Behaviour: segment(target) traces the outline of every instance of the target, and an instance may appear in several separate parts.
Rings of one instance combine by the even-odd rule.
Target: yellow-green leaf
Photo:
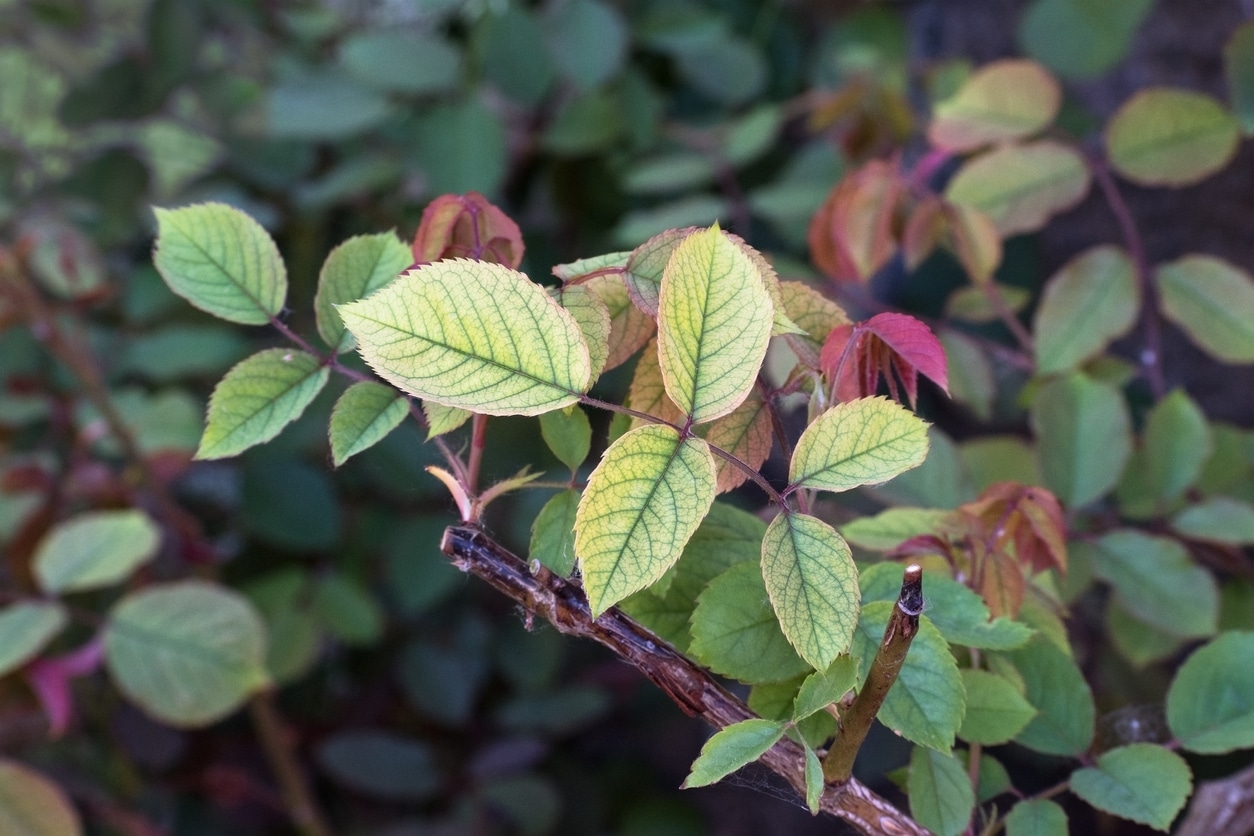
[[[610,313],[606,304],[587,287],[582,285],[573,285],[551,291],[563,308],[569,312],[582,332],[589,351],[591,364],[590,384],[598,379],[608,360],[612,323]]]
[[[954,203],[979,209],[987,214],[1003,237],[1040,229],[1054,215],[1074,206],[1088,193],[1090,176],[1084,161],[1076,151],[1057,142],[1042,140],[1025,144],[999,147],[969,161],[956,173],[946,189],[946,197]]]
[[[650,340],[637,362],[628,391],[628,405],[634,410],[652,415],[674,424],[683,424],[684,416],[667,395],[661,371],[656,340]],[[632,428],[650,423],[644,419],[634,417],[630,420]]]
[[[205,428],[195,458],[214,459],[232,456],[275,437],[287,424],[298,418],[326,383],[329,372],[313,355],[291,349],[275,348],[259,352],[234,366],[216,386],[209,403]]]
[[[1154,274],[1160,291],[1163,315],[1182,328],[1195,343],[1217,359],[1230,363],[1254,363],[1254,278],[1246,271],[1215,257],[1193,254],[1160,266]]]
[[[1047,283],[1035,319],[1035,351],[1038,373],[1045,374],[1070,370],[1103,350],[1114,339],[1126,333],[1134,323],[1140,306],[1140,295],[1132,263],[1122,249],[1107,244],[1086,250],[1063,266]]]
[[[703,745],[700,755],[693,764],[689,775],[683,784],[683,788],[696,788],[714,783],[764,754],[784,735],[784,723],[757,718],[753,718],[736,723],[721,730],[714,735]]]
[[[57,784],[42,774],[16,761],[0,758],[0,831],[9,836],[80,836],[83,831],[80,819],[71,801]]]
[[[326,344],[339,353],[352,349],[354,340],[351,333],[347,332],[335,307],[365,297],[394,279],[414,261],[410,247],[403,243],[393,231],[381,234],[356,236],[343,242],[331,251],[321,269],[314,304],[317,329]]]
[[[1015,59],[998,61],[984,67],[974,74],[950,97],[936,104],[934,118],[928,130],[928,137],[933,144],[954,152],[972,151],[984,145],[1030,136],[1047,127],[1057,115],[1062,99],[1060,85],[1042,66],[1030,60]]]
[[[1239,127],[1235,118],[1220,102],[1207,95],[1187,90],[1160,87],[1142,90],[1119,109],[1108,123],[1105,139],[1110,162],[1123,176],[1141,185],[1183,186],[1198,182],[1225,167],[1235,153],[1239,140]]]
[[[734,455],[753,469],[760,469],[770,454],[773,442],[771,415],[766,402],[756,388],[734,411],[703,427],[703,436],[708,443]],[[748,477],[746,473],[726,460],[719,458],[716,464],[718,493],[725,493],[741,485]]]
[[[337,308],[347,327],[357,338],[361,354],[376,372],[404,391],[449,406],[495,415],[534,415],[573,404],[589,385],[591,366],[589,350],[575,318],[523,274],[499,264],[455,259],[436,262],[410,271],[368,298]]]
[[[660,363],[667,391],[674,403],[697,424],[730,413],[744,400],[757,377],[767,346],[773,322],[773,306],[759,270],[745,252],[716,227],[690,234],[673,252],[662,279],[658,318]]]
[[[1166,832],[1186,802],[1193,789],[1191,770],[1183,758],[1165,747],[1150,743],[1134,743],[1109,750],[1099,756],[1094,766],[1077,770],[1070,778],[1070,789],[1074,794],[1101,810]]]
[[[842,653],[848,650],[860,611],[858,576],[848,545],[831,526],[812,516],[782,512],[768,527],[762,543],[762,570],[769,596],[784,633],[802,658],[818,670],[824,670]]]
[[[604,370],[616,368],[628,359],[647,343],[656,331],[654,320],[631,301],[622,276],[614,275],[602,275],[588,281],[583,285],[605,305],[610,317],[611,326],[607,349],[608,355],[604,365]]]
[[[432,401],[423,401],[422,408],[428,423],[427,441],[461,427],[472,416],[471,412],[455,407],[451,407]]]
[[[287,291],[286,269],[274,241],[261,225],[240,210],[220,203],[205,203],[173,210],[154,208],[159,230],[153,259],[158,272],[174,292],[195,306],[222,319],[243,324],[266,324],[283,309]]]
[[[583,570],[584,584],[594,616],[599,615],[619,600],[657,581],[681,555],[683,548],[711,506],[715,495],[715,471],[713,457],[704,441],[694,437],[683,438],[674,428],[653,424],[631,430],[611,445],[590,477],[576,515],[575,548]]]
[[[20,600],[0,608],[0,676],[18,668],[36,656],[64,627],[69,618],[63,605],[56,601]]]
[[[922,463],[928,452],[927,424],[906,409],[884,397],[871,397],[839,404],[818,417],[803,433],[794,451],[789,475],[791,487],[843,491],[859,486],[879,484]]]
[[[352,456],[367,449],[380,441],[399,425],[408,413],[408,400],[391,388],[374,382],[362,381],[353,385],[342,394],[333,408],[329,425],[329,432],[333,461],[337,468]]]

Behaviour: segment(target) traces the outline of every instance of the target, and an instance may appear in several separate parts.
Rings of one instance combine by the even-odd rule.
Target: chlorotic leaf
[[[909,793],[911,813],[918,823],[939,836],[958,836],[966,830],[975,804],[974,789],[963,765],[953,754],[916,745],[911,755],[906,789]]]
[[[619,251],[580,259],[571,262],[555,265],[550,271],[565,284],[577,280],[584,282],[590,281],[594,274],[599,275],[621,274],[625,269],[633,251]]]
[[[607,305],[588,287],[581,285],[566,286],[551,291],[562,307],[569,312],[583,333],[585,342],[589,350],[591,365],[590,382],[595,382],[600,376],[609,358],[609,350],[612,327],[612,319]]]
[[[337,468],[351,457],[373,446],[383,439],[403,421],[409,410],[408,400],[390,387],[369,381],[361,381],[348,388],[339,398],[332,411],[329,426],[329,432],[333,463]]]
[[[569,489],[555,494],[543,507],[533,523],[529,551],[530,556],[561,577],[569,577],[576,563],[573,534],[580,495],[577,490]]]
[[[106,663],[119,689],[158,720],[176,726],[202,726],[233,713],[249,695],[269,682],[265,667],[265,629],[260,617],[244,597],[215,584],[198,581],[150,585],[121,599],[109,613],[104,633]]]
[[[1048,281],[1035,317],[1034,346],[1038,374],[1047,374],[1071,370],[1101,352],[1115,339],[1127,333],[1134,323],[1140,306],[1140,295],[1132,262],[1121,248],[1103,244],[1085,251],[1067,263]]]
[[[859,486],[880,484],[922,463],[928,452],[927,424],[905,408],[884,397],[871,397],[838,404],[821,415],[808,426],[797,443],[790,467],[790,487],[836,491],[845,491]]]
[[[966,712],[958,736],[969,742],[987,745],[996,745],[1007,742],[1020,732],[1035,715],[1036,711],[1008,680],[987,671],[966,669],[961,671],[967,697]]]
[[[1132,451],[1131,423],[1123,397],[1112,385],[1097,381],[1079,373],[1047,382],[1036,392],[1029,417],[1036,433],[1043,477],[1047,487],[1069,507],[1080,507],[1100,497],[1116,485]]]
[[[812,516],[786,512],[778,515],[768,527],[762,543],[762,571],[768,594],[784,633],[802,658],[818,670],[825,670],[842,653],[848,650],[859,615],[860,603],[856,569],[848,545],[830,525]]]
[[[800,721],[837,701],[857,684],[858,667],[856,661],[847,654],[838,657],[828,668],[822,671],[817,671],[806,678],[802,684],[795,699],[792,717],[794,721]]]
[[[1073,773],[1070,780],[1070,788],[1073,793],[1098,809],[1166,832],[1192,791],[1192,774],[1186,762],[1176,753],[1153,743],[1134,743],[1104,752],[1097,759],[1095,766],[1082,768]]]
[[[656,331],[656,324],[653,318],[639,309],[632,301],[621,275],[601,275],[585,283],[590,292],[605,305],[610,316],[611,326],[604,370],[616,368],[627,360],[651,339]]]
[[[1122,605],[1139,619],[1170,634],[1185,638],[1197,638],[1211,636],[1217,629],[1219,602],[1218,589],[1213,575],[1194,561],[1181,543],[1173,538],[1155,536],[1131,529],[1110,531],[1093,543],[1090,561],[1095,574],[1112,585]]]
[[[633,250],[625,265],[624,280],[626,288],[634,304],[644,313],[653,318],[658,317],[660,289],[666,267],[676,248],[698,228],[692,226],[666,230],[654,236]]]
[[[17,669],[33,658],[61,631],[68,621],[67,611],[58,601],[27,601],[16,602],[0,608],[0,676]]]
[[[734,411],[702,426],[701,434],[709,444],[730,453],[753,469],[760,469],[770,454],[774,440],[770,408],[756,387]],[[716,463],[717,491],[723,493],[733,490],[749,478],[743,470],[725,459],[719,458]]]
[[[783,736],[784,726],[781,722],[753,718],[736,723],[721,730],[707,740],[683,784],[683,788],[694,788],[712,784],[758,758],[773,746]]]
[[[1053,801],[1045,799],[1019,801],[1005,818],[1006,836],[1066,836],[1069,832],[1067,816],[1063,808]]]
[[[196,454],[196,459],[214,459],[232,456],[275,437],[287,425],[300,416],[325,385],[330,372],[312,355],[292,349],[276,348],[261,351],[235,365],[216,386],[209,403],[205,429]]]
[[[646,413],[676,425],[682,425],[685,417],[667,395],[658,356],[656,340],[650,340],[637,362],[628,391],[628,404],[633,410]],[[651,423],[645,419],[633,417],[630,424],[633,428]]]
[[[81,821],[71,801],[59,786],[41,773],[13,760],[0,759],[0,831],[9,836],[81,836],[83,829]]]
[[[560,461],[573,471],[577,470],[587,457],[590,449],[592,430],[587,414],[576,404],[563,410],[557,410],[540,415],[540,425],[542,437],[549,448]]]
[[[715,495],[715,471],[713,457],[704,441],[695,437],[683,438],[671,427],[652,425],[630,430],[612,444],[591,476],[578,508],[574,547],[582,565],[584,584],[594,616],[628,595],[657,581],[681,555],[683,548],[708,511]]]
[[[1220,635],[1193,653],[1178,670],[1167,694],[1167,720],[1173,734],[1187,750],[1203,754],[1220,754],[1254,746],[1254,667],[1247,663],[1254,655],[1254,631],[1229,631]]]
[[[1041,140],[1027,144],[1001,146],[966,162],[949,182],[944,195],[953,203],[979,210],[986,214],[1003,237],[1041,229],[1051,217],[1078,204],[1088,192],[1091,179],[1083,158],[1073,149],[1052,140]]]
[[[174,210],[155,208],[158,230],[154,260],[158,272],[174,292],[195,306],[222,319],[248,325],[266,324],[282,310],[287,294],[286,270],[274,241],[261,225],[240,210],[220,203],[205,203]]]
[[[825,781],[821,763],[814,750],[806,745],[805,750],[805,766],[804,770],[806,789],[806,804],[812,815],[817,815],[820,809],[821,798],[825,788]]]
[[[572,404],[590,383],[591,357],[580,328],[572,316],[526,276],[500,264],[454,259],[427,264],[409,272],[368,298],[337,308],[342,318],[357,339],[362,357],[383,377],[406,392],[450,406],[493,415],[535,415]]]
[[[33,570],[41,589],[54,594],[104,587],[124,581],[136,568],[154,558],[160,545],[161,533],[154,521],[141,509],[84,512],[54,526],[38,545],[33,561]]]
[[[414,261],[411,251],[392,231],[380,234],[356,236],[345,241],[331,251],[321,269],[314,304],[318,332],[327,345],[339,353],[352,349],[354,341],[351,333],[347,332],[335,306],[366,297],[394,279]]]
[[[1249,273],[1218,258],[1194,254],[1159,266],[1155,274],[1161,298],[1162,314],[1184,330],[1194,343],[1219,360],[1229,363],[1254,363],[1254,278]]]
[[[988,144],[1027,137],[1047,127],[1057,115],[1062,99],[1060,85],[1042,66],[1030,60],[1012,59],[988,64],[975,73],[950,97],[936,104],[934,117],[928,129],[928,137],[932,144],[953,152],[967,152]]]
[[[1110,161],[1118,172],[1141,186],[1186,186],[1200,181],[1225,167],[1235,153],[1239,140],[1239,127],[1235,118],[1218,101],[1207,95],[1189,90],[1160,87],[1141,90],[1118,110],[1107,125],[1105,139]]]
[[[715,226],[687,236],[669,259],[661,284],[658,319],[660,364],[667,391],[673,402],[697,424],[731,413],[745,398],[754,384],[765,355],[773,320],[773,305],[759,271],[744,251]]]
[[[1016,737],[1016,741],[1029,748],[1048,754],[1078,756],[1088,750],[1093,738],[1095,727],[1095,710],[1092,692],[1072,658],[1042,635],[1037,635],[1024,647],[1008,655],[1023,682],[1025,698],[1039,712]]]

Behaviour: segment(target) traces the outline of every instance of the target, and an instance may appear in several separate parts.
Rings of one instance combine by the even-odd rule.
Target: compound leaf
[[[789,476],[791,487],[843,491],[864,485],[880,484],[922,463],[928,452],[927,424],[900,405],[883,397],[871,397],[838,404],[821,415],[807,427],[798,441],[791,463]]]

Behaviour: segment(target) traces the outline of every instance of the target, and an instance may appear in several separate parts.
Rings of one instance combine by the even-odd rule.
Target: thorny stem
[[[746,705],[715,681],[710,674],[613,606],[594,620],[581,588],[549,571],[532,575],[525,562],[475,528],[457,526],[447,528],[440,548],[459,570],[476,575],[523,607],[529,617],[536,614],[550,621],[560,633],[594,639],[637,668],[685,712],[719,729],[755,716]],[[848,822],[868,835],[928,836],[928,831],[852,777],[844,783],[827,787],[820,802],[821,810]],[[789,783],[800,796],[805,792],[803,748],[786,737],[761,756],[762,763]]]
[[[841,784],[850,780],[856,756],[887,694],[895,682],[919,627],[919,617],[924,608],[921,567],[913,564],[905,568],[898,602],[893,608],[883,637],[871,666],[865,683],[848,709],[842,711],[836,738],[823,761],[823,774],[827,784]]]

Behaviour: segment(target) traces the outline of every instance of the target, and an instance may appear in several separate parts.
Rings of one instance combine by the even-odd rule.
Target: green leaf
[[[1110,162],[1120,174],[1139,185],[1184,186],[1199,182],[1225,167],[1235,153],[1239,140],[1239,127],[1234,117],[1218,101],[1207,95],[1189,90],[1158,87],[1141,90],[1118,110],[1107,125],[1105,139]]]
[[[687,652],[714,672],[748,683],[779,682],[809,671],[811,667],[797,655],[785,636],[765,594],[765,587],[760,568],[754,561],[736,563],[712,580],[696,599],[696,607],[691,610],[691,641]]]
[[[928,129],[928,137],[932,144],[953,152],[967,152],[986,145],[1028,137],[1046,128],[1056,118],[1062,99],[1061,88],[1051,75],[1033,61],[1015,59],[997,61],[985,66],[969,77],[955,93],[935,105],[933,119]]]
[[[1192,792],[1192,776],[1189,767],[1179,755],[1159,745],[1148,743],[1135,743],[1107,751],[1098,757],[1095,767],[1086,767],[1073,773],[1070,780],[1071,792],[1095,807],[1108,813],[1166,831]]]
[[[310,671],[318,660],[323,634],[318,620],[311,610],[309,602],[311,586],[309,573],[297,567],[288,567],[270,572],[247,584],[242,590],[264,620],[266,632],[266,669],[276,684],[283,685],[296,681]]]
[[[71,801],[57,784],[40,773],[16,761],[0,758],[0,831],[9,836],[80,836],[83,832],[82,824]]]
[[[1095,709],[1091,690],[1072,658],[1042,635],[1034,638],[1024,647],[1008,655],[1023,681],[1025,698],[1039,712],[1014,739],[1024,746],[1048,754],[1078,756],[1087,751],[1093,739],[1095,726]]]
[[[1122,396],[1114,387],[1094,380],[1079,372],[1046,383],[1037,391],[1031,407],[1030,418],[1037,437],[1043,477],[1048,488],[1069,507],[1081,507],[1102,496],[1116,485],[1132,451],[1130,419]]]
[[[104,633],[105,660],[118,688],[158,720],[176,726],[203,726],[225,717],[239,707],[248,696],[268,683],[265,667],[265,631],[260,617],[244,597],[217,585],[195,580],[147,586],[122,598],[109,613]]]
[[[472,39],[475,55],[486,78],[498,86],[505,95],[527,105],[537,105],[555,81],[556,73],[553,61],[545,45],[545,30],[537,16],[525,7],[509,4],[479,18]]]
[[[474,415],[470,411],[448,406],[432,401],[422,401],[422,407],[428,426],[427,441],[457,429],[467,422]]]
[[[265,126],[270,137],[311,141],[325,141],[345,139],[374,127],[387,118],[389,111],[389,101],[383,94],[358,83],[341,71],[320,68],[292,74],[268,89],[265,105]]]
[[[1128,609],[1127,605],[1119,597],[1113,597],[1107,605],[1105,616],[1105,627],[1112,646],[1137,669],[1176,653],[1187,640],[1146,622]]]
[[[683,783],[683,788],[694,788],[712,784],[758,758],[773,746],[783,735],[784,725],[779,722],[755,718],[742,721],[722,729],[707,740],[693,764],[689,775]]]
[[[877,716],[879,721],[911,742],[947,753],[951,749],[965,712],[965,696],[962,679],[955,660],[943,636],[927,617],[923,616],[905,661]],[[872,661],[883,638],[895,602],[880,601],[865,605],[854,638],[854,654],[859,660],[859,680],[864,683]]]
[[[1088,249],[1068,262],[1050,279],[1043,292],[1033,328],[1037,371],[1041,374],[1069,371],[1100,353],[1115,339],[1127,333],[1134,323],[1140,306],[1140,294],[1131,260],[1122,249],[1108,244]]]
[[[1163,315],[1181,328],[1195,344],[1214,357],[1226,363],[1254,363],[1254,279],[1248,272],[1218,258],[1193,254],[1159,266],[1155,273],[1160,294]]]
[[[938,335],[947,359],[947,380],[951,396],[954,401],[965,406],[982,422],[992,422],[994,400],[997,394],[993,366],[987,351],[980,343],[952,328],[943,328]]]
[[[912,814],[918,823],[941,836],[957,836],[965,831],[975,804],[974,792],[967,774],[960,761],[947,751],[942,752],[916,745],[911,755],[907,786]]]
[[[569,489],[558,493],[548,500],[533,522],[528,555],[562,577],[569,577],[575,565],[574,530],[580,495],[577,490]]]
[[[941,528],[949,512],[943,510],[907,507],[887,508],[876,515],[860,517],[844,525],[839,529],[842,536],[852,545],[874,551],[889,551],[912,537],[937,531]]]
[[[352,349],[355,339],[345,328],[336,306],[366,297],[394,279],[414,261],[412,251],[392,232],[380,234],[356,236],[345,241],[331,251],[321,269],[314,301],[317,329],[324,342],[338,353]]]
[[[110,586],[126,579],[134,570],[154,557],[160,545],[161,533],[154,521],[143,511],[132,509],[86,512],[55,525],[38,545],[33,561],[33,571],[42,591],[55,594]]]
[[[1254,22],[1247,21],[1236,29],[1230,37],[1223,50],[1225,70],[1230,96],[1232,108],[1246,136],[1254,133]]]
[[[313,591],[311,602],[312,609],[328,632],[346,645],[369,645],[378,640],[382,634],[384,625],[384,616],[377,602],[359,582],[341,573],[332,572],[319,577]]]
[[[588,455],[591,442],[591,427],[586,413],[576,404],[565,409],[549,412],[540,416],[540,426],[543,439],[555,456],[573,472],[578,469]]]
[[[1230,631],[1220,635],[1193,653],[1178,670],[1167,695],[1167,720],[1173,734],[1185,749],[1202,754],[1223,754],[1237,749],[1254,747],[1254,667],[1247,662],[1254,657],[1254,631]]]
[[[804,748],[805,764],[804,769],[806,789],[806,804],[812,815],[817,815],[820,809],[821,797],[826,787],[821,763],[814,751],[808,745]]]
[[[1217,628],[1218,608],[1218,590],[1213,575],[1193,561],[1184,546],[1174,539],[1149,535],[1139,531],[1128,529],[1109,532],[1091,545],[1079,543],[1076,548],[1092,550],[1089,560],[1096,574],[1112,585],[1122,605],[1140,619],[1168,633],[1185,638],[1197,638],[1213,635]]]
[[[817,671],[806,678],[799,689],[794,705],[792,717],[794,721],[800,721],[836,702],[847,692],[856,686],[858,679],[858,668],[855,660],[847,654],[838,657],[825,671]]]
[[[159,230],[153,259],[157,270],[172,290],[196,307],[225,320],[250,325],[266,324],[282,310],[287,292],[286,271],[275,242],[260,224],[238,209],[218,203],[205,203],[174,210],[154,208]]]
[[[275,348],[261,351],[235,365],[216,386],[210,400],[205,427],[195,458],[214,459],[234,456],[253,446],[273,439],[290,423],[300,416],[325,385],[330,371],[313,356],[293,349]]]
[[[629,39],[628,27],[620,12],[613,6],[599,0],[574,0],[554,8],[545,23],[553,59],[559,70],[581,90],[591,89],[607,81],[620,70],[626,58]]]
[[[368,298],[337,308],[347,327],[357,337],[361,354],[378,373],[403,391],[447,405],[493,415],[534,415],[571,405],[588,386],[591,372],[589,352],[580,329],[573,317],[523,274],[498,264],[455,259],[428,264],[409,272]]]
[[[443,38],[405,28],[381,29],[354,32],[341,43],[338,56],[341,63],[355,79],[379,91],[412,94],[430,94],[450,91],[456,88],[461,76],[461,55],[457,48]]]
[[[839,404],[826,411],[810,424],[797,442],[789,472],[790,488],[820,489],[840,492],[864,485],[879,484],[923,463],[928,451],[927,424],[905,408],[884,397],[870,397]]]
[[[60,632],[67,622],[67,612],[58,601],[16,601],[0,609],[0,677],[20,667],[32,659]]]
[[[706,186],[715,179],[717,171],[710,157],[694,151],[677,151],[662,153],[636,162],[625,172],[622,187],[628,194],[667,194],[687,191]]]
[[[860,603],[856,569],[848,546],[830,525],[810,515],[785,512],[778,515],[768,527],[762,543],[762,571],[770,599],[784,633],[802,658],[818,670],[824,670],[841,654],[848,650],[859,615]]]
[[[1164,396],[1150,411],[1145,424],[1141,453],[1145,461],[1143,473],[1145,484],[1140,488],[1162,506],[1177,499],[1196,482],[1213,449],[1213,441],[1210,427],[1203,412],[1184,390],[1177,389]]]
[[[1025,51],[1065,77],[1079,79],[1099,76],[1119,63],[1127,53],[1135,32],[1154,5],[1154,0],[1122,0],[1116,4],[1100,0],[1036,0],[1027,10],[1020,23],[1019,39]]]
[[[442,775],[431,747],[424,742],[402,735],[371,729],[352,729],[338,732],[324,740],[317,749],[316,758],[323,771],[339,783],[371,798],[379,798],[394,802],[409,802],[422,801],[436,796],[441,789]]]
[[[336,402],[331,414],[329,431],[333,462],[337,468],[351,457],[373,446],[383,439],[403,421],[409,410],[408,400],[391,388],[374,382],[362,381],[350,386]]]
[[[997,482],[1012,481],[1030,485],[1043,484],[1032,445],[1020,436],[1002,436],[990,435],[966,441],[961,446],[960,454],[964,465],[970,474],[975,490],[981,492]]]
[[[1037,712],[1009,681],[995,674],[981,670],[963,669],[961,673],[967,697],[966,713],[958,733],[960,738],[969,742],[990,745],[1003,744],[1019,734]]]
[[[1069,833],[1067,816],[1063,808],[1055,802],[1045,799],[1019,801],[1005,818],[1006,836],[1065,836]]]
[[[691,234],[678,245],[669,260],[661,284],[658,319],[660,363],[667,391],[673,402],[697,424],[731,413],[745,398],[756,381],[772,329],[773,306],[759,270],[745,253],[716,226]]]
[[[683,438],[673,428],[653,424],[629,431],[612,444],[591,476],[578,508],[575,533],[576,552],[583,568],[584,583],[594,617],[623,598],[657,581],[675,561],[709,509],[715,495],[715,473],[713,457],[704,441],[693,437]]]
[[[1184,537],[1236,546],[1254,543],[1254,504],[1225,497],[1214,497],[1183,509],[1170,520],[1171,529]]]
[[[1088,192],[1091,178],[1082,157],[1072,148],[1050,140],[1041,140],[1031,143],[1000,146],[966,162],[949,182],[944,195],[953,203],[976,209],[987,215],[1003,238],[1018,233],[1040,230],[1053,216],[1078,204]]]

